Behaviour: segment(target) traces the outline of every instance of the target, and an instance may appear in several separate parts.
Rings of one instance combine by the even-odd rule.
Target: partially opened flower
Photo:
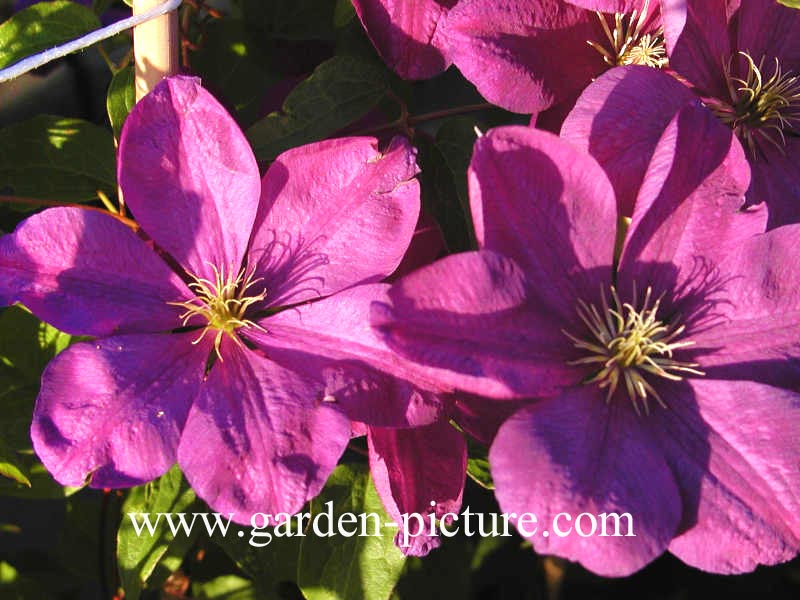
[[[356,12],[373,44],[387,65],[403,78],[414,80],[430,78],[444,71],[451,64],[447,48],[441,36],[441,25],[449,10],[459,0],[352,0]]]
[[[307,310],[337,320],[336,311],[347,310],[347,294],[370,300],[370,282],[380,281],[397,267],[411,239],[420,206],[414,152],[399,138],[381,153],[370,138],[339,139],[297,148],[278,157],[261,180],[250,146],[228,113],[193,78],[177,77],[167,79],[131,110],[121,137],[118,175],[125,202],[152,243],[103,212],[68,208],[49,209],[31,217],[0,241],[0,295],[5,303],[20,301],[44,320],[69,333],[96,337],[74,345],[59,355],[45,370],[32,424],[33,447],[49,471],[63,484],[120,487],[140,484],[162,474],[177,460],[195,491],[217,511],[236,513],[235,519],[246,523],[252,512],[294,512],[320,490],[351,437],[351,418],[388,426],[430,423],[439,414],[436,398],[370,368],[357,354],[336,348],[338,360],[324,356],[325,345],[303,319]],[[327,345],[337,347],[336,336],[348,325],[341,321],[328,332]]]
[[[772,0],[749,0],[745,2],[732,2],[725,0],[664,0],[664,25],[672,68],[692,85],[718,117],[734,130],[745,146],[752,170],[752,183],[747,196],[749,203],[767,202],[770,212],[770,227],[800,221],[800,115],[800,12]]]
[[[403,278],[373,310],[374,323],[395,350],[418,362],[420,376],[498,400],[528,398],[529,402],[502,425],[491,447],[490,461],[500,507],[507,513],[535,513],[539,528],[527,526],[524,533],[538,552],[560,555],[603,575],[629,575],[667,550],[697,568],[730,574],[791,559],[800,549],[800,369],[800,264],[796,242],[800,229],[792,225],[763,234],[765,210],[740,211],[750,174],[741,145],[705,108],[692,103],[678,111],[661,136],[638,192],[634,212],[620,255],[616,256],[617,211],[613,188],[595,160],[549,133],[519,127],[497,128],[478,140],[469,173],[470,195],[480,252],[451,256]],[[622,536],[605,535],[586,526],[577,534],[574,519],[584,511],[596,517],[629,514],[633,535],[628,537],[624,515]],[[562,537],[551,527],[557,514],[568,512],[573,522],[560,518]]]
[[[514,112],[537,113],[559,104],[572,102],[587,84],[606,69],[622,64],[640,64],[660,68],[667,63],[658,1],[652,0],[586,0],[570,2],[563,0],[462,0],[450,11],[442,34],[453,62],[487,100]]]

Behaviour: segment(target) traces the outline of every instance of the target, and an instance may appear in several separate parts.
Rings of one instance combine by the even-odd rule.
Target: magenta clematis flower
[[[522,113],[538,113],[562,103],[570,104],[591,80],[611,66],[633,63],[662,68],[667,62],[658,2],[649,0],[587,0],[568,2],[564,0],[463,0],[449,12],[442,34],[454,63],[488,101],[512,111]]]
[[[691,83],[718,117],[732,128],[745,146],[752,171],[752,181],[747,197],[749,203],[767,202],[770,213],[769,227],[800,221],[800,77],[800,12],[771,0],[730,1],[726,0],[664,0],[664,25],[672,68]]]
[[[560,555],[605,576],[634,573],[667,549],[691,566],[727,574],[788,560],[800,551],[800,369],[800,273],[796,242],[800,226],[787,226],[764,234],[765,210],[740,211],[750,172],[740,143],[707,109],[694,103],[683,107],[667,125],[653,153],[639,190],[631,223],[619,253],[615,252],[618,215],[614,190],[600,166],[591,157],[549,133],[521,127],[497,128],[477,141],[469,173],[471,204],[480,251],[451,256],[402,278],[389,292],[389,301],[373,305],[373,322],[394,349],[418,363],[419,376],[487,397],[528,401],[500,427],[491,448],[490,461],[500,507],[507,513],[535,513],[539,528],[526,523],[525,534],[538,552]],[[634,536],[558,534],[551,524],[564,511],[574,519],[558,521],[562,534],[580,513],[630,515]]]
[[[191,77],[166,79],[130,112],[120,140],[118,177],[126,202],[151,243],[103,212],[68,208],[48,209],[25,220],[14,233],[0,238],[0,297],[6,304],[19,301],[42,319],[67,332],[96,338],[64,350],[45,370],[31,430],[35,451],[61,484],[121,487],[141,484],[162,474],[177,461],[197,494],[217,511],[235,513],[235,521],[247,522],[252,512],[295,512],[322,487],[351,437],[351,419],[386,427],[432,423],[440,411],[436,397],[372,369],[359,352],[373,349],[337,344],[346,327],[370,331],[368,325],[347,322],[352,303],[380,299],[374,284],[396,269],[411,239],[420,209],[414,151],[399,138],[381,153],[371,138],[336,139],[294,149],[278,157],[261,181],[252,151],[230,115]],[[330,324],[324,335],[312,329],[315,318]]]
[[[353,0],[353,4],[359,18],[374,46],[387,65],[401,77],[405,79],[417,80],[430,78],[446,70],[451,61],[445,44],[441,36],[441,25],[449,10],[459,0]]]

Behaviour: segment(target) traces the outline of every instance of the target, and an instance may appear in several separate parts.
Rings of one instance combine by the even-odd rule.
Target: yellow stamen
[[[214,271],[214,281],[191,274],[192,282],[188,284],[196,296],[186,302],[170,302],[169,304],[183,307],[187,310],[179,316],[186,327],[194,317],[202,317],[207,322],[200,335],[193,343],[198,344],[210,330],[216,331],[214,346],[217,356],[221,361],[220,346],[223,334],[227,334],[235,343],[242,345],[241,339],[234,332],[241,327],[251,327],[262,329],[259,325],[245,317],[248,308],[265,299],[266,289],[255,295],[246,295],[248,290],[260,282],[263,278],[254,278],[254,272],[247,273],[243,268],[235,277],[230,273],[226,274],[211,263],[208,263]]]
[[[620,13],[613,13],[613,30],[609,25],[606,15],[598,11],[596,13],[604,32],[608,44],[587,40],[588,44],[598,52],[609,66],[640,65],[656,68],[664,68],[668,63],[663,27],[658,27],[653,33],[644,33],[650,0],[645,0],[641,12],[634,10],[630,14]]]
[[[579,300],[577,311],[579,317],[588,330],[588,336],[581,338],[564,331],[576,348],[586,352],[587,356],[568,363],[572,365],[591,365],[594,371],[584,380],[584,384],[596,384],[602,389],[607,389],[606,401],[610,402],[612,397],[622,382],[637,414],[641,414],[639,404],[643,407],[645,414],[649,414],[648,398],[653,397],[660,406],[666,407],[658,392],[647,380],[646,375],[677,381],[683,380],[683,374],[705,375],[697,369],[697,364],[673,360],[673,353],[677,350],[691,346],[695,343],[687,340],[677,341],[685,331],[685,326],[674,323],[680,318],[675,318],[668,324],[658,318],[662,297],[653,299],[652,287],[647,288],[640,308],[636,306],[638,301],[635,289],[633,295],[633,303],[623,303],[613,285],[610,290],[613,307],[609,305],[606,294],[601,292],[601,309]]]

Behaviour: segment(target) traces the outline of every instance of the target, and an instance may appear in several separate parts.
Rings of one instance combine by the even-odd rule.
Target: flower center
[[[732,100],[732,104],[710,102],[710,107],[721,120],[730,126],[753,155],[756,151],[756,137],[761,137],[782,151],[786,143],[785,133],[800,135],[800,75],[790,72],[783,72],[777,57],[774,62],[775,68],[769,79],[764,77],[765,58],[757,64],[747,52],[738,52],[746,60],[747,74],[741,78],[732,76],[731,71],[732,58],[725,64],[725,75]]]
[[[606,63],[611,66],[640,65],[656,68],[662,68],[668,64],[665,42],[662,27],[651,33],[643,33],[648,11],[649,0],[645,0],[640,13],[636,9],[629,14],[621,13],[613,13],[613,23],[609,23],[605,14],[596,11],[597,15],[607,39],[608,44],[587,40],[590,46],[600,53]]]
[[[648,397],[652,396],[663,408],[667,407],[654,387],[648,380],[654,377],[677,381],[683,379],[683,374],[705,375],[697,369],[697,364],[677,361],[673,357],[674,351],[694,345],[692,341],[678,341],[685,330],[685,325],[679,324],[679,317],[667,323],[658,317],[662,297],[653,299],[652,289],[648,286],[640,307],[634,290],[634,303],[622,303],[614,286],[610,290],[612,303],[610,307],[605,294],[601,294],[602,302],[600,309],[579,299],[577,309],[578,315],[588,329],[588,334],[582,338],[563,331],[576,347],[587,355],[568,364],[575,365],[590,365],[597,368],[584,380],[584,384],[596,384],[602,389],[607,389],[606,401],[610,402],[621,381],[637,413],[641,415],[640,404],[649,415]]]
[[[190,274],[193,281],[188,285],[195,294],[194,298],[182,303],[170,302],[169,304],[180,306],[187,310],[180,316],[185,327],[192,318],[200,316],[207,322],[201,334],[193,343],[199,343],[209,331],[216,331],[214,345],[217,356],[222,360],[219,349],[223,334],[226,334],[237,343],[241,345],[241,341],[233,332],[242,327],[261,327],[252,321],[244,318],[247,310],[252,305],[265,299],[266,289],[255,295],[248,295],[248,290],[260,282],[263,278],[254,278],[254,272],[248,274],[244,268],[235,276],[231,273],[226,273],[211,264],[215,276],[213,281]]]

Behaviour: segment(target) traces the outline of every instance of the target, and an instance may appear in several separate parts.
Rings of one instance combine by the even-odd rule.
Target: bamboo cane
[[[177,11],[173,11],[162,16],[137,26],[134,31],[135,88],[137,101],[149,92],[163,78],[177,73],[179,69],[179,40]],[[158,5],[163,0],[133,0],[133,14],[140,14]]]

